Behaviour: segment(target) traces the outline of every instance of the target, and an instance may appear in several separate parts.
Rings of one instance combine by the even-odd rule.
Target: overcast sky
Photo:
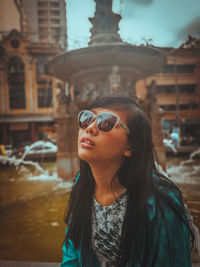
[[[125,41],[136,45],[145,44],[146,40],[153,39],[149,43],[154,45],[163,47],[170,46],[176,47],[180,46],[182,42],[184,42],[189,34],[200,39],[200,0],[120,0],[113,0],[113,11],[116,13],[121,14],[122,18],[119,25],[120,28],[119,33],[124,42]],[[94,0],[66,0],[67,4],[67,14],[68,36],[69,49],[75,49],[79,47],[87,46],[91,34],[90,29],[92,26],[87,17],[94,17],[95,5]]]

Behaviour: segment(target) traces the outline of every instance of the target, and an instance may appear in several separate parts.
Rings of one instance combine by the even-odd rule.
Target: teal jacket
[[[188,228],[185,223],[178,220],[176,215],[170,206],[169,206],[162,200],[158,208],[155,202],[155,198],[151,197],[148,201],[148,210],[149,218],[150,222],[148,230],[152,238],[152,243],[150,248],[149,246],[149,258],[148,264],[144,267],[188,267],[192,266],[191,261],[191,247],[190,232]],[[70,239],[66,248],[65,241],[63,247],[63,259],[61,267],[82,267],[81,258],[81,254],[80,250],[76,250],[71,240]],[[83,267],[102,267],[93,251],[90,251],[88,257],[87,262]],[[166,194],[171,197],[172,200],[176,202],[177,207],[181,209],[183,213],[183,217],[186,218],[185,212],[181,204],[176,190],[172,191],[166,191]],[[125,267],[131,267],[134,265],[130,260]],[[173,259],[170,256],[170,250],[174,256]],[[141,267],[141,264],[137,263],[136,266]]]

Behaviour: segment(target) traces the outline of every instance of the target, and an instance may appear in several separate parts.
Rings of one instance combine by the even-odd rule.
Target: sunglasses
[[[82,110],[78,115],[78,124],[81,129],[86,129],[96,118],[96,126],[99,131],[104,132],[109,132],[119,124],[120,124],[122,128],[126,130],[127,134],[129,134],[129,130],[128,128],[121,120],[117,115],[111,112],[103,112],[96,115],[92,111],[88,110]]]

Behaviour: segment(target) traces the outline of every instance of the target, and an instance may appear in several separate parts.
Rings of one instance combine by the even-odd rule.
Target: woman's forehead
[[[99,108],[94,108],[90,110],[93,112],[95,113],[93,114],[98,114],[104,112],[111,112],[119,116],[122,120],[126,121],[127,119],[127,110],[122,110],[116,109],[113,107],[97,107]]]
[[[116,113],[117,115],[118,112],[123,113],[123,111],[115,109],[111,107],[100,107],[96,108],[93,108],[90,110],[96,114],[98,114],[104,112],[109,112]]]

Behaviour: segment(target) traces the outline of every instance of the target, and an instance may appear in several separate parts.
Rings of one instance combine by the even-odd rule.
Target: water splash
[[[169,148],[176,154],[177,153],[177,149],[175,147],[173,143],[171,143],[171,141],[167,139],[163,139],[163,144],[166,145],[164,146]]]
[[[29,161],[25,161],[22,159],[17,159],[14,157],[0,156],[0,164],[5,165],[9,165],[13,166],[17,168],[20,168],[22,166],[29,166],[33,167],[38,171],[42,173],[44,172],[44,169],[36,162]]]
[[[30,174],[27,178],[28,181],[38,181],[36,180],[41,181],[57,181],[61,182],[62,180],[62,179],[58,177],[56,171],[54,172],[56,173],[49,174],[49,172],[48,171],[44,171],[42,174],[38,175],[36,175]]]
[[[199,160],[194,158],[200,154],[200,149],[197,149],[197,150],[190,154],[189,159],[180,161],[177,165],[177,162],[173,162],[173,161],[167,164],[167,173],[171,178],[173,180],[176,182],[186,184],[199,184],[200,180],[200,167]]]
[[[39,154],[41,154],[45,155],[45,153],[57,152],[57,146],[50,142],[41,141],[37,141],[33,143],[29,146],[27,146],[25,151],[21,158],[23,160],[25,159],[27,155],[33,154],[37,154],[39,151]],[[38,148],[38,151],[34,151],[34,148]]]
[[[200,148],[198,148],[198,149],[191,153],[190,155],[190,159],[194,159],[197,155],[200,155]]]
[[[54,190],[64,189],[66,193],[67,192],[70,192],[72,188],[73,184],[73,181],[63,182],[62,180],[60,183],[56,185],[53,189]]]

